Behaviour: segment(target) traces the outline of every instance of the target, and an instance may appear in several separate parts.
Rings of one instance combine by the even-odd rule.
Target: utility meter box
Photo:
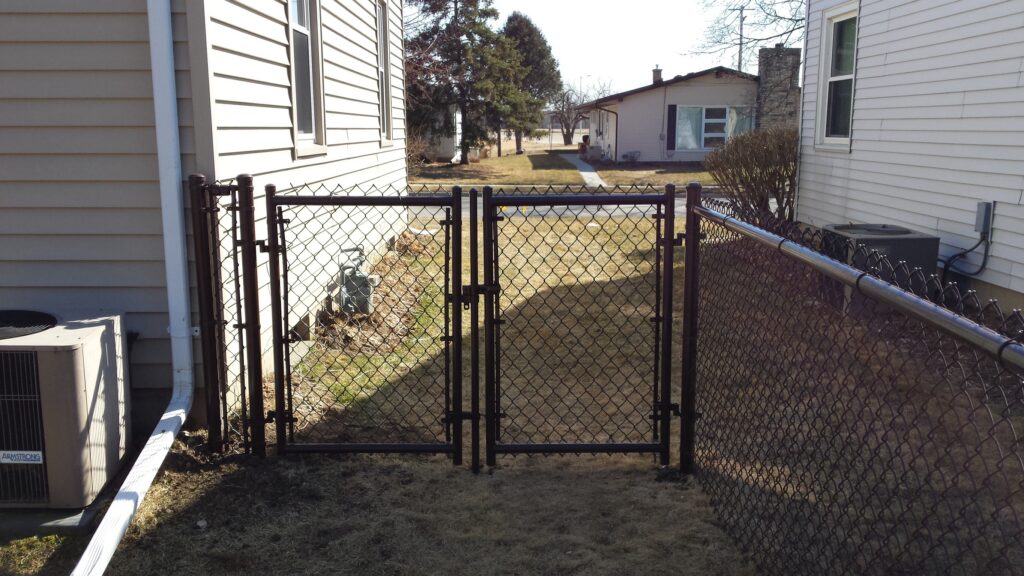
[[[358,268],[350,267],[344,270],[342,280],[341,296],[340,300],[343,311],[349,314],[372,314],[374,310],[374,290],[380,283],[380,276],[367,274]]]

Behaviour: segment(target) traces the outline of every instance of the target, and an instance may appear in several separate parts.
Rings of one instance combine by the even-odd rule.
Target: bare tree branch
[[[742,48],[744,62],[756,62],[758,50],[766,45],[781,44],[788,46],[798,45],[803,42],[805,26],[805,0],[704,0],[705,9],[717,15],[707,29],[704,42],[695,53],[735,58]],[[743,41],[741,47],[739,35],[741,7],[745,7],[743,26]]]

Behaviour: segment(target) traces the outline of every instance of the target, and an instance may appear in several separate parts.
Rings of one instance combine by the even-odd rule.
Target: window
[[[753,107],[685,107],[671,104],[668,108],[668,132],[666,146],[668,150],[702,150],[721,146],[731,137],[753,129]]]
[[[391,93],[390,46],[389,19],[388,0],[374,0],[376,8],[378,65],[378,100],[381,138],[385,142],[393,139],[393,109]]]
[[[323,103],[320,56],[320,45],[318,0],[289,0],[289,8],[291,39],[293,109],[295,144],[297,156],[320,154],[326,152],[323,116]]]
[[[823,115],[819,113],[819,143],[848,145],[851,132],[857,29],[857,20],[856,13],[843,8],[826,13],[823,27],[825,40],[822,53],[822,81],[819,87],[821,94],[820,111],[824,111]]]

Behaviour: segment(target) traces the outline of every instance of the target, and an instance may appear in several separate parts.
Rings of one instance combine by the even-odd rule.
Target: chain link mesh
[[[502,206],[502,196],[526,194],[662,194],[660,188],[497,187],[492,200],[501,219],[496,226],[495,267],[498,286],[496,340],[497,364],[498,442],[509,444],[606,444],[649,443],[655,440],[654,406],[657,402],[661,271],[660,248],[662,205],[650,203],[572,206]]]
[[[450,209],[373,206],[287,205],[288,195],[317,196],[396,196],[409,191],[375,188],[364,190],[303,186],[289,189],[280,199],[283,286],[289,386],[286,407],[294,420],[289,429],[291,442],[355,444],[379,443],[440,444],[451,442],[447,425],[451,354],[448,340],[452,330],[447,299],[451,282],[450,258],[452,247]]]
[[[791,257],[704,218],[700,254],[697,455],[700,478],[728,530],[767,574],[1019,574],[1024,564],[1024,465],[1019,431],[1024,424],[1024,375],[964,340],[847,288]],[[1009,337],[1021,338],[1024,322],[1020,312],[1005,313],[993,302],[982,304],[972,292],[966,294],[855,244],[837,245],[817,230],[735,210],[728,203],[711,201],[709,207],[767,229],[827,255],[840,255],[862,270],[962,314]]]

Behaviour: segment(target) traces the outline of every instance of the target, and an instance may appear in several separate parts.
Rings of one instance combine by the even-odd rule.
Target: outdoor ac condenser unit
[[[0,311],[0,508],[83,508],[92,503],[105,485],[118,472],[128,448],[129,422],[126,345],[120,316],[55,318],[45,314],[21,311]]]
[[[905,261],[908,273],[919,268],[926,279],[935,273],[938,259],[939,237],[888,224],[840,224],[824,226],[823,231],[823,251],[827,256],[860,269],[877,265],[877,262],[867,262],[872,252],[884,257],[894,267]],[[848,313],[862,312],[863,303],[855,294],[854,288],[846,287],[842,289],[842,302],[838,303]],[[886,280],[908,283],[906,275],[896,278],[888,277],[888,271],[882,271]],[[916,284],[912,287],[918,289],[922,287]]]

